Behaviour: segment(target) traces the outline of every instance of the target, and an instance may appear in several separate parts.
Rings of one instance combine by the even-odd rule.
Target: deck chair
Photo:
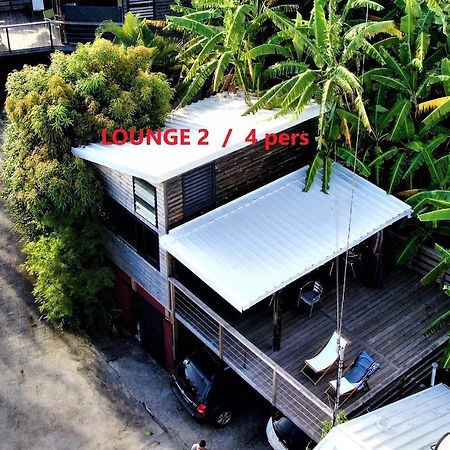
[[[366,351],[362,351],[344,373],[347,373],[341,378],[340,389],[340,396],[345,397],[345,398],[342,404],[352,396],[356,392],[361,390],[365,387],[368,387],[368,378],[380,368],[380,364],[375,362],[371,356]],[[330,385],[326,392],[329,396],[329,390],[332,389],[336,392],[337,380],[333,380],[328,384]]]
[[[323,293],[324,289],[319,281],[310,281],[300,288],[297,303],[297,308],[299,307],[301,300],[310,306],[310,310],[309,317],[311,318],[313,310],[315,304],[319,302]]]
[[[42,11],[43,15],[44,21],[48,21],[50,22],[61,19],[60,18],[60,17],[56,15],[54,9],[52,8],[45,10]]]
[[[339,337],[339,333],[334,332],[327,343],[315,357],[305,360],[305,364],[302,369],[301,372],[316,385],[329,371],[338,359],[339,353],[337,346],[337,341]],[[342,350],[351,342],[341,336],[340,339],[340,344]],[[318,378],[314,380],[307,371],[314,373]]]

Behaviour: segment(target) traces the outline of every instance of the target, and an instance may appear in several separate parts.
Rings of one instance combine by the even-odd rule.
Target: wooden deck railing
[[[332,409],[320,400],[303,385],[289,374],[255,346],[180,283],[171,277],[171,299],[175,317],[240,375],[248,383],[264,397],[290,418],[302,429],[317,441],[320,437],[323,421],[332,418]]]

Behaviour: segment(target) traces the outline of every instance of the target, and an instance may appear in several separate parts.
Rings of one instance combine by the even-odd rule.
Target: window
[[[106,213],[105,222],[108,228],[114,232],[126,242],[143,258],[155,267],[159,269],[159,238],[158,234],[147,226],[130,212],[108,195],[105,202],[105,207]]]
[[[195,214],[204,212],[216,202],[215,181],[215,168],[214,163],[202,166],[187,173],[182,176],[183,206],[184,217],[191,217]]]
[[[134,197],[134,208],[137,214],[138,214],[145,219],[152,225],[157,226],[156,203],[156,190],[154,186],[143,180],[138,178],[133,177]]]

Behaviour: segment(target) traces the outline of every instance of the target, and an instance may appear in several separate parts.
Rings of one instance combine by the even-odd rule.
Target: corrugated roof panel
[[[349,421],[334,428],[314,449],[319,450],[429,450],[431,445],[435,444],[445,433],[450,432],[450,389],[444,384],[437,385]]]
[[[305,184],[306,167],[286,176],[174,229],[161,238],[161,245],[237,309],[243,311],[295,280],[306,274],[389,225],[412,212],[410,206],[338,164],[334,164],[329,193],[325,194],[321,191],[321,181],[317,178],[309,192],[302,192]],[[347,246],[351,202],[353,203],[349,241]]]
[[[189,105],[182,109],[172,112],[162,130],[186,128],[190,130],[191,144],[187,146],[162,144],[158,145],[132,145],[128,143],[121,145],[104,145],[96,143],[72,149],[73,154],[81,158],[149,181],[157,184],[245,147],[249,145],[245,140],[251,130],[255,128],[257,141],[263,139],[266,133],[277,133],[318,116],[320,108],[315,104],[310,104],[299,117],[287,116],[275,118],[276,110],[261,110],[254,114],[241,116],[249,108],[241,94],[218,94]],[[209,130],[208,145],[198,145],[198,130],[203,128]],[[233,129],[226,148],[221,148],[229,129]]]

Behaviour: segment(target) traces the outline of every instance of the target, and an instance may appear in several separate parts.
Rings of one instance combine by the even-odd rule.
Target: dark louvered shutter
[[[215,169],[214,162],[193,170],[183,175],[182,179],[183,199],[183,207],[184,217],[192,217],[194,214],[208,210],[215,202]]]

